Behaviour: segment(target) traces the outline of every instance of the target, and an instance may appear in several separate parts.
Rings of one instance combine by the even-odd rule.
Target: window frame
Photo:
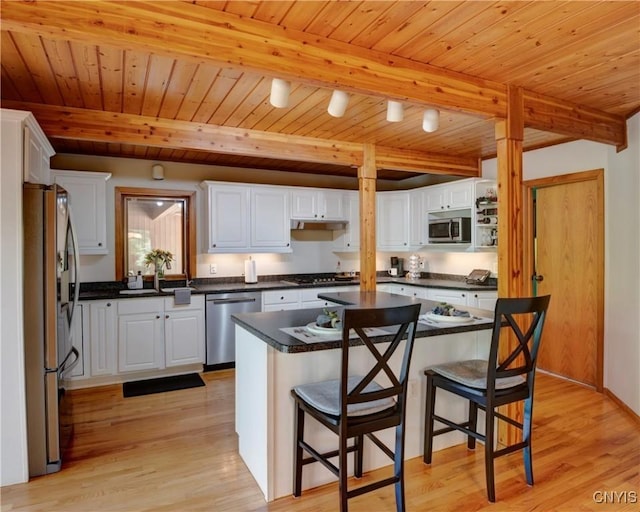
[[[184,230],[186,243],[184,263],[185,274],[168,274],[164,277],[168,280],[182,280],[195,278],[196,272],[196,192],[180,190],[125,187],[115,187],[115,280],[123,280],[125,276],[126,263],[125,259],[125,199],[131,197],[151,199],[161,197],[172,199],[181,199],[185,201],[185,210],[186,216]]]

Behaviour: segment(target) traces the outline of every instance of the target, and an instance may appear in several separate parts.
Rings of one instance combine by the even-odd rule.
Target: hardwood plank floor
[[[300,499],[284,498],[266,505],[258,488],[238,454],[234,422],[234,370],[202,374],[207,387],[123,399],[120,385],[71,392],[76,414],[76,435],[61,472],[33,479],[28,483],[1,488],[2,511],[194,511],[237,512],[241,511],[300,512],[337,510],[337,483],[304,492]],[[407,511],[603,511],[637,511],[640,498],[640,426],[610,399],[580,385],[539,373],[537,379],[533,440],[535,486],[526,486],[520,452],[496,460],[496,504],[489,504],[486,499],[482,448],[472,452],[462,445],[435,453],[432,466],[425,466],[419,457],[406,463]],[[349,500],[351,512],[395,511],[393,491],[390,487]],[[597,492],[626,492],[624,503],[598,503],[593,496]],[[360,482],[364,483],[373,476],[366,475]]]

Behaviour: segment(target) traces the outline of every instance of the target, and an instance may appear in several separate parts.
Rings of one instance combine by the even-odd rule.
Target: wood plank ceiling
[[[558,105],[565,105],[576,120],[587,112],[591,118],[615,123],[640,110],[640,3],[636,1],[477,2],[449,1],[344,1],[49,2],[30,3],[2,1],[1,106],[32,110],[59,153],[103,155],[335,175],[354,176],[357,162],[302,158],[302,138],[346,144],[371,144],[404,154],[441,155],[446,165],[427,164],[418,171],[471,173],[468,163],[495,156],[494,114],[470,103],[443,105],[435,93],[432,105],[425,91],[413,93],[387,86],[387,79],[414,65],[416,85],[420,72],[444,70],[444,76],[470,84],[468,94],[486,102],[481,93],[511,84],[525,88],[529,99],[542,106],[548,97],[557,100],[548,113],[532,106],[527,112],[546,128],[540,130],[533,121],[525,127],[524,150],[581,138],[602,137],[557,121]],[[247,152],[244,145],[231,146],[248,132],[290,135],[269,151]],[[268,103],[272,77],[288,78],[292,83],[289,107],[278,109]],[[149,119],[166,128],[166,137],[137,137],[104,125],[117,122],[139,132]],[[333,88],[346,90],[351,98],[344,118],[332,118],[326,111]],[[225,50],[209,51],[216,30],[242,34],[253,46],[231,39]],[[423,110],[430,105],[442,110],[438,131],[426,134],[421,127]],[[386,104],[389,97],[404,103],[404,121],[386,122]],[[230,142],[212,147],[197,137],[219,138],[218,126],[239,131],[230,133]],[[388,167],[380,169],[378,177],[396,181],[417,174]],[[269,72],[269,58],[286,57],[289,50],[310,63],[300,70],[300,59],[278,59],[279,69]],[[381,64],[377,82],[365,76],[372,64]],[[336,59],[315,65],[321,51],[334,53]],[[78,124],[83,119],[94,118],[96,126]],[[349,70],[341,79],[340,64]],[[273,41],[262,35],[271,32],[275,35]],[[253,64],[264,57],[264,67]]]

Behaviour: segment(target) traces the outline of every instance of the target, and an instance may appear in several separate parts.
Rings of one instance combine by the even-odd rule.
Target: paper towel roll
[[[257,277],[256,260],[245,260],[245,283],[257,283]]]

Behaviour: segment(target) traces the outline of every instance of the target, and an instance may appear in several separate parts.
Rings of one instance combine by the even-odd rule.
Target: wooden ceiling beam
[[[48,38],[68,40],[94,45],[103,44],[134,51],[144,50],[178,59],[212,63],[258,71],[268,76],[275,76],[326,88],[336,88],[361,94],[388,98],[491,118],[507,118],[507,85],[459,73],[318,36],[184,2],[136,2],[56,1],[22,2],[2,0],[2,30],[33,33]],[[624,118],[586,107],[568,105],[563,101],[541,96],[523,89],[525,97],[525,126],[574,137],[616,145],[619,149],[626,146],[626,123]]]
[[[328,164],[344,165],[358,167],[363,165],[363,144],[259,131],[120,113],[3,100],[1,107],[32,112],[48,138],[87,141],[103,143],[117,143],[228,154]],[[459,175],[464,176],[480,176],[479,161],[473,158],[449,156],[383,147],[378,150],[376,167],[401,171]]]

